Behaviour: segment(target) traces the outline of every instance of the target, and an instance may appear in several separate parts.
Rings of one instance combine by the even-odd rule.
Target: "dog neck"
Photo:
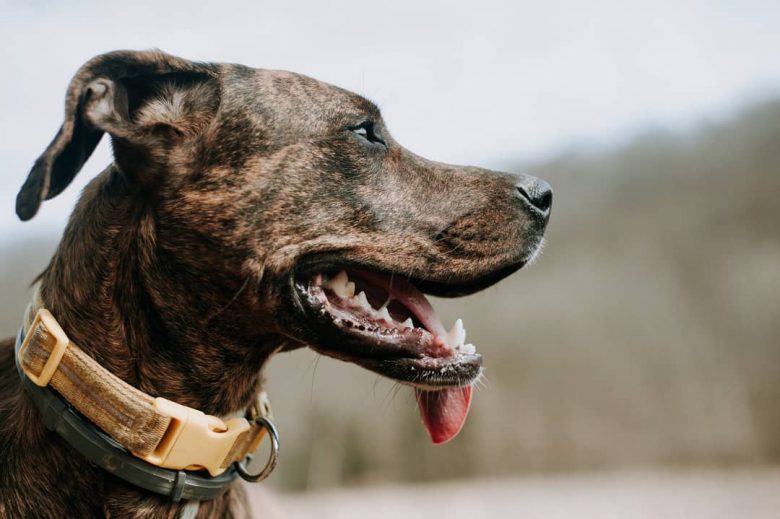
[[[54,314],[73,341],[108,370],[146,393],[167,398],[213,415],[225,415],[245,409],[256,397],[262,385],[261,368],[280,342],[279,338],[260,334],[236,322],[232,305],[247,307],[240,278],[221,275],[206,268],[199,272],[193,268],[194,258],[183,257],[160,243],[160,229],[143,194],[132,189],[113,165],[105,171],[87,187],[68,225],[55,255],[40,279],[41,303]],[[180,253],[196,255],[200,264],[210,265],[207,251],[189,249]]]

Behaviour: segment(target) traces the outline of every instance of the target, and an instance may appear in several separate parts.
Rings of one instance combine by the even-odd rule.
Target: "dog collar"
[[[232,418],[226,421],[160,397],[154,398],[123,381],[101,366],[71,341],[48,310],[39,309],[25,335],[22,326],[16,340],[16,366],[25,389],[40,412],[45,426],[55,432],[91,462],[122,479],[141,488],[171,497],[174,501],[212,499],[222,494],[238,476],[250,481],[258,481],[267,477],[276,465],[278,454],[278,435],[270,418],[270,407],[266,399],[250,409],[246,418]],[[267,433],[271,438],[271,454],[265,468],[258,474],[249,474],[245,466]]]

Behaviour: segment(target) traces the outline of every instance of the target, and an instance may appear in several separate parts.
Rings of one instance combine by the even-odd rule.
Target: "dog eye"
[[[366,121],[358,125],[348,129],[371,143],[378,143],[384,145],[386,145],[372,121]]]

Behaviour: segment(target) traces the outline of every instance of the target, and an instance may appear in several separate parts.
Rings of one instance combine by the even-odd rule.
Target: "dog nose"
[[[519,195],[531,204],[535,208],[542,213],[546,214],[550,212],[552,201],[552,188],[546,181],[529,176],[524,176],[515,184]]]

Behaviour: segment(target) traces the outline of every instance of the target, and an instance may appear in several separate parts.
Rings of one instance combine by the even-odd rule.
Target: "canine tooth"
[[[413,322],[411,318],[407,318],[402,324],[405,328],[414,328],[414,326]]]
[[[331,287],[331,288],[336,295],[342,298],[352,297],[348,294],[348,293],[345,286],[337,285],[338,286]]]
[[[343,297],[347,297],[347,287],[348,277],[345,271],[342,270],[333,278],[327,282],[326,286],[335,292],[338,296]]]
[[[446,336],[443,338],[445,343],[447,343],[451,348],[456,348],[463,344],[465,340],[465,331],[463,327],[462,319],[457,319],[451,330],[447,332]]]
[[[476,349],[474,345],[472,344],[464,344],[460,349],[461,353],[468,354],[472,354],[476,353]]]
[[[381,318],[388,322],[388,323],[392,321],[392,319],[386,306],[382,306],[378,311],[377,309],[377,315]]]
[[[363,307],[368,310],[371,310],[372,308],[368,302],[366,295],[364,291],[361,291],[358,295],[353,298],[353,300],[357,302],[357,304]]]
[[[354,296],[355,292],[355,283],[353,282],[347,282],[345,286],[345,296],[341,296],[344,297],[350,297]]]
[[[460,323],[460,333],[457,339],[457,344],[459,347],[464,345],[466,337],[466,331],[462,324],[462,320],[458,319],[457,323]]]

